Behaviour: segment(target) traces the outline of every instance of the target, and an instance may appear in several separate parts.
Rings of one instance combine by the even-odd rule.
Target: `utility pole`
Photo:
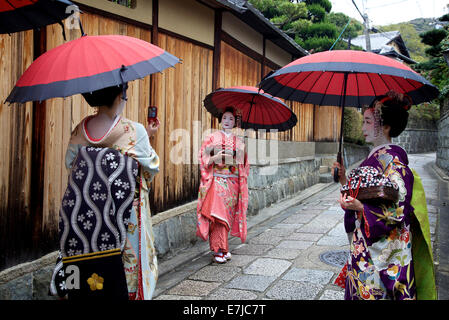
[[[368,15],[365,13],[363,17],[364,17],[364,29],[366,44],[366,51],[370,52],[371,51],[371,47],[369,30],[369,24]]]
[[[368,16],[366,13],[364,14],[361,13],[354,0],[352,0],[352,2],[361,16],[364,22],[364,31],[366,43],[366,51],[370,52],[371,50],[370,38],[369,31],[369,21]]]

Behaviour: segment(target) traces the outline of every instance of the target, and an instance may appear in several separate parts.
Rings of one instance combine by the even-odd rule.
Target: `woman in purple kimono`
[[[406,128],[408,117],[408,110],[411,105],[408,97],[390,91],[387,95],[376,100],[364,111],[362,131],[366,141],[375,145],[369,155],[359,166],[373,166],[392,182],[396,183],[399,188],[399,201],[395,204],[391,205],[364,203],[350,196],[341,195],[339,201],[345,212],[344,225],[350,239],[350,256],[344,270],[345,300],[365,299],[370,300],[378,299],[401,300],[417,298],[417,285],[415,280],[416,258],[412,253],[412,240],[421,243],[422,235],[415,240],[414,225],[418,226],[417,230],[421,230],[417,222],[415,209],[412,205],[412,193],[415,192],[414,184],[416,177],[409,167],[407,153],[399,146],[391,143],[391,138],[396,137]],[[347,180],[344,167],[336,162],[333,167],[339,167],[340,183],[345,186]],[[426,279],[428,286],[434,289],[434,282]],[[420,201],[420,206],[424,206],[427,215],[424,196]],[[426,226],[428,231],[428,219],[425,215]],[[433,270],[433,264],[426,269]],[[420,182],[418,180],[415,184],[421,186]]]

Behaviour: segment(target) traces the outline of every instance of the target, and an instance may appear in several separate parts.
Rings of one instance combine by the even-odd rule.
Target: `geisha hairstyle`
[[[111,107],[115,100],[117,96],[123,92],[123,89],[128,89],[128,83],[124,83],[123,85],[120,85],[108,87],[91,92],[82,93],[82,95],[86,101],[91,107],[95,107],[104,106]]]
[[[233,114],[235,120],[234,125],[235,128],[237,125],[238,116],[235,108],[231,106],[227,106],[223,112],[220,115],[218,119],[219,119],[219,123],[221,123],[223,116],[226,112],[229,112]]]
[[[373,114],[377,125],[380,126],[386,125],[390,126],[389,137],[397,137],[405,130],[408,120],[408,111],[412,105],[412,101],[410,97],[406,95],[398,93],[394,91],[389,91],[385,95],[378,98],[372,102],[369,108],[373,110]],[[379,109],[379,103],[381,104]]]

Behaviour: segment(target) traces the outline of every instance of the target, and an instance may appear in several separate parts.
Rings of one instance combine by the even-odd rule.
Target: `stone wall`
[[[438,123],[438,142],[436,159],[436,163],[441,169],[445,170],[448,175],[449,173],[449,111],[442,115]]]
[[[344,146],[343,159],[345,167],[346,168],[348,168],[353,164],[359,161],[364,159],[368,156],[370,151],[370,147],[367,145],[363,146],[351,143],[344,142]]]
[[[411,121],[405,130],[397,138],[393,138],[392,142],[397,144],[404,148],[408,153],[421,153],[434,152],[437,150],[438,136],[438,131],[437,124],[433,121],[426,120],[420,119],[422,120],[417,120]]]

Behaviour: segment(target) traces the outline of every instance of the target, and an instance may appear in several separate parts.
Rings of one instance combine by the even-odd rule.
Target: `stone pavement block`
[[[323,286],[313,283],[290,281],[285,280],[281,280],[275,284],[266,294],[267,297],[279,300],[314,300],[323,287]]]
[[[321,270],[303,269],[294,267],[285,274],[282,278],[284,280],[290,280],[295,281],[308,282],[325,285],[331,280],[334,275],[334,272]]]
[[[344,291],[329,290],[325,290],[323,294],[320,298],[319,300],[344,300]]]
[[[311,241],[313,242],[318,240],[324,235],[320,233],[316,234],[312,233],[304,233],[296,232],[286,237],[286,239],[291,240],[296,240]]]
[[[243,267],[247,265],[251,262],[255,260],[258,256],[235,254],[237,255],[232,255],[232,259],[227,261],[226,266],[241,267]]]
[[[236,277],[229,282],[225,287],[226,288],[249,290],[262,292],[266,290],[270,284],[278,278],[275,277],[255,275],[242,275]]]
[[[234,276],[240,272],[240,268],[236,267],[230,267],[226,265],[221,265],[217,266],[212,264],[211,266],[207,266],[203,268],[189,277],[189,279],[195,280],[210,281],[221,282],[228,281],[234,277]]]
[[[224,288],[219,288],[219,289],[206,298],[209,300],[253,300],[257,299],[257,295],[254,293],[250,291]]]
[[[313,219],[316,215],[317,214],[307,213],[298,213],[293,215],[292,215],[282,221],[281,223],[288,224],[302,224],[307,223]]]
[[[273,248],[273,246],[272,245],[258,244],[244,244],[242,245],[237,247],[231,252],[232,254],[253,255],[261,255],[265,253],[267,251]]]
[[[312,245],[314,243],[309,241],[293,240],[286,240],[282,241],[276,248],[298,249],[306,249]]]
[[[280,223],[273,226],[271,227],[274,229],[291,229],[293,231],[303,226],[303,224],[290,224]]]
[[[337,222],[338,221],[336,221],[332,219],[320,219],[316,218],[309,223],[304,225],[298,229],[297,228],[297,232],[318,233],[326,233],[334,227]]]
[[[348,239],[346,235],[344,234],[345,235],[337,236],[323,236],[317,243],[317,245],[324,246],[345,246],[349,244]]]
[[[274,248],[264,255],[267,257],[282,259],[286,259],[289,260],[294,259],[298,257],[302,250],[296,249],[276,248]]]
[[[222,284],[218,282],[208,282],[188,280],[185,280],[173,288],[168,291],[167,294],[171,295],[194,296],[206,296],[213,290]]]
[[[279,276],[290,267],[292,263],[288,261],[284,260],[267,258],[260,258],[256,260],[242,271],[246,274],[251,274],[267,276],[273,276],[277,277]]]
[[[248,241],[249,244],[266,244],[275,245],[280,242],[283,238],[284,237],[274,235],[266,232],[263,233],[253,238]]]

